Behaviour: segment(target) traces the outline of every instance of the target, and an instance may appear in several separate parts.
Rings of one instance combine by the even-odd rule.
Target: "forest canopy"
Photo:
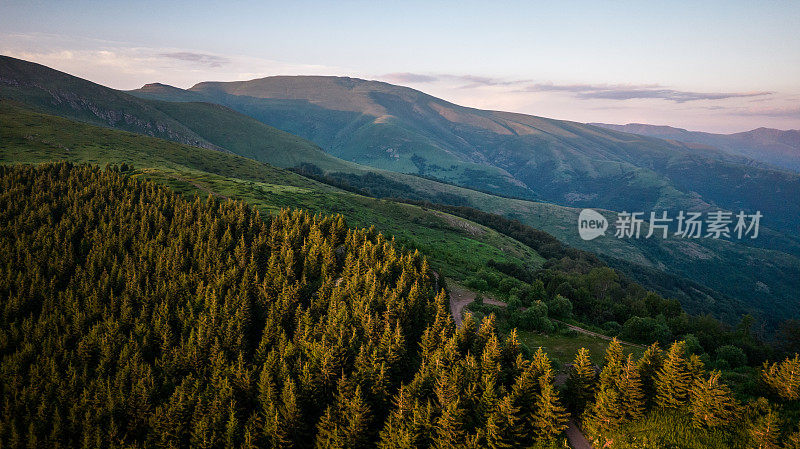
[[[0,166],[0,338],[1,446],[15,447],[448,447],[468,441],[474,446],[547,445],[560,438],[566,422],[548,358],[540,351],[532,362],[524,358],[515,334],[499,339],[492,317],[456,330],[437,278],[422,255],[403,251],[373,229],[348,229],[341,216],[315,216],[299,211],[283,211],[275,217],[264,217],[240,202],[183,198],[167,189],[127,174],[125,167],[105,169],[61,163],[38,166]]]

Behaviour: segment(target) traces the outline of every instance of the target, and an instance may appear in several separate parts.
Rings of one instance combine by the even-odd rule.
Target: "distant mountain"
[[[591,124],[608,129],[664,139],[670,139],[688,143],[693,143],[711,146],[721,149],[731,154],[743,156],[789,170],[800,172],[800,130],[782,130],[767,128],[758,128],[750,131],[731,134],[719,134],[690,131],[681,128],[633,123],[624,125],[597,123]]]
[[[771,226],[800,233],[800,177],[767,167],[756,161],[703,145],[685,143],[632,134],[579,123],[519,114],[463,107],[410,88],[354,78],[311,76],[279,76],[239,82],[202,82],[184,92],[185,101],[194,101],[198,95],[236,110],[269,125],[309,139],[334,156],[357,163],[402,173],[413,173],[500,195],[543,200],[574,207],[596,207],[614,210],[693,209],[760,210],[771,217]],[[174,88],[156,86],[130,93],[148,98],[181,99],[178,91]]]
[[[160,83],[152,83],[144,85],[142,88],[136,90],[136,96],[140,98],[176,102],[206,102],[207,98],[201,94],[194,94],[183,89]]]
[[[327,169],[347,169],[350,164],[330,156],[312,142],[272,127],[225,107],[210,103],[180,103],[143,99],[34,63],[0,55],[0,97],[17,101],[39,112],[53,114],[96,125],[133,132],[205,148],[231,152],[282,167],[293,167],[299,164],[312,161]],[[169,97],[169,85],[148,85],[159,92],[159,97]],[[175,95],[186,98],[186,91],[171,87]],[[195,95],[194,101],[201,99],[201,95]]]

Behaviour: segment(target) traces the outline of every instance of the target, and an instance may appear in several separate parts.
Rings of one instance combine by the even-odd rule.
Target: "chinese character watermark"
[[[724,238],[729,239],[758,238],[760,221],[763,216],[759,210],[750,215],[742,211],[735,215],[731,212],[719,210],[705,213],[680,211],[674,218],[670,217],[667,211],[662,211],[659,215],[655,212],[650,212],[648,221],[644,212],[630,212],[624,211],[617,213],[614,236],[619,239],[626,238],[659,238],[666,239],[671,235],[678,238],[689,239],[696,239],[702,237],[716,239]],[[582,239],[591,240],[604,234],[608,228],[608,220],[601,214],[591,209],[583,209],[578,217],[579,233]],[[648,231],[643,236],[642,227],[646,222]]]

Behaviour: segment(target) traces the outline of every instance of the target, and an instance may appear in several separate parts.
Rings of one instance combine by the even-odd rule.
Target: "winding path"
[[[450,310],[457,328],[461,325],[465,307],[474,301],[477,295],[476,293],[461,285],[456,283],[450,279],[447,279],[450,296]],[[500,306],[505,306],[505,303],[488,297],[484,297],[484,303]]]
[[[570,419],[568,423],[568,427],[565,432],[568,440],[569,445],[574,449],[594,449],[590,442],[586,438],[583,434],[581,430],[574,421],[573,419]]]
[[[560,323],[566,326],[570,329],[575,331],[581,333],[595,337],[605,340],[610,340],[613,338],[608,336],[585,329],[556,319],[550,318],[550,320]],[[642,345],[628,342],[620,340],[623,345],[627,345],[641,348],[646,350],[646,347]]]

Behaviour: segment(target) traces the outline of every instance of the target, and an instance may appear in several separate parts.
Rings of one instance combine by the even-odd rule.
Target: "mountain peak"
[[[146,91],[158,90],[165,89],[177,89],[179,88],[173,86],[161,83],[155,82],[153,83],[148,83],[143,85],[139,90]]]

